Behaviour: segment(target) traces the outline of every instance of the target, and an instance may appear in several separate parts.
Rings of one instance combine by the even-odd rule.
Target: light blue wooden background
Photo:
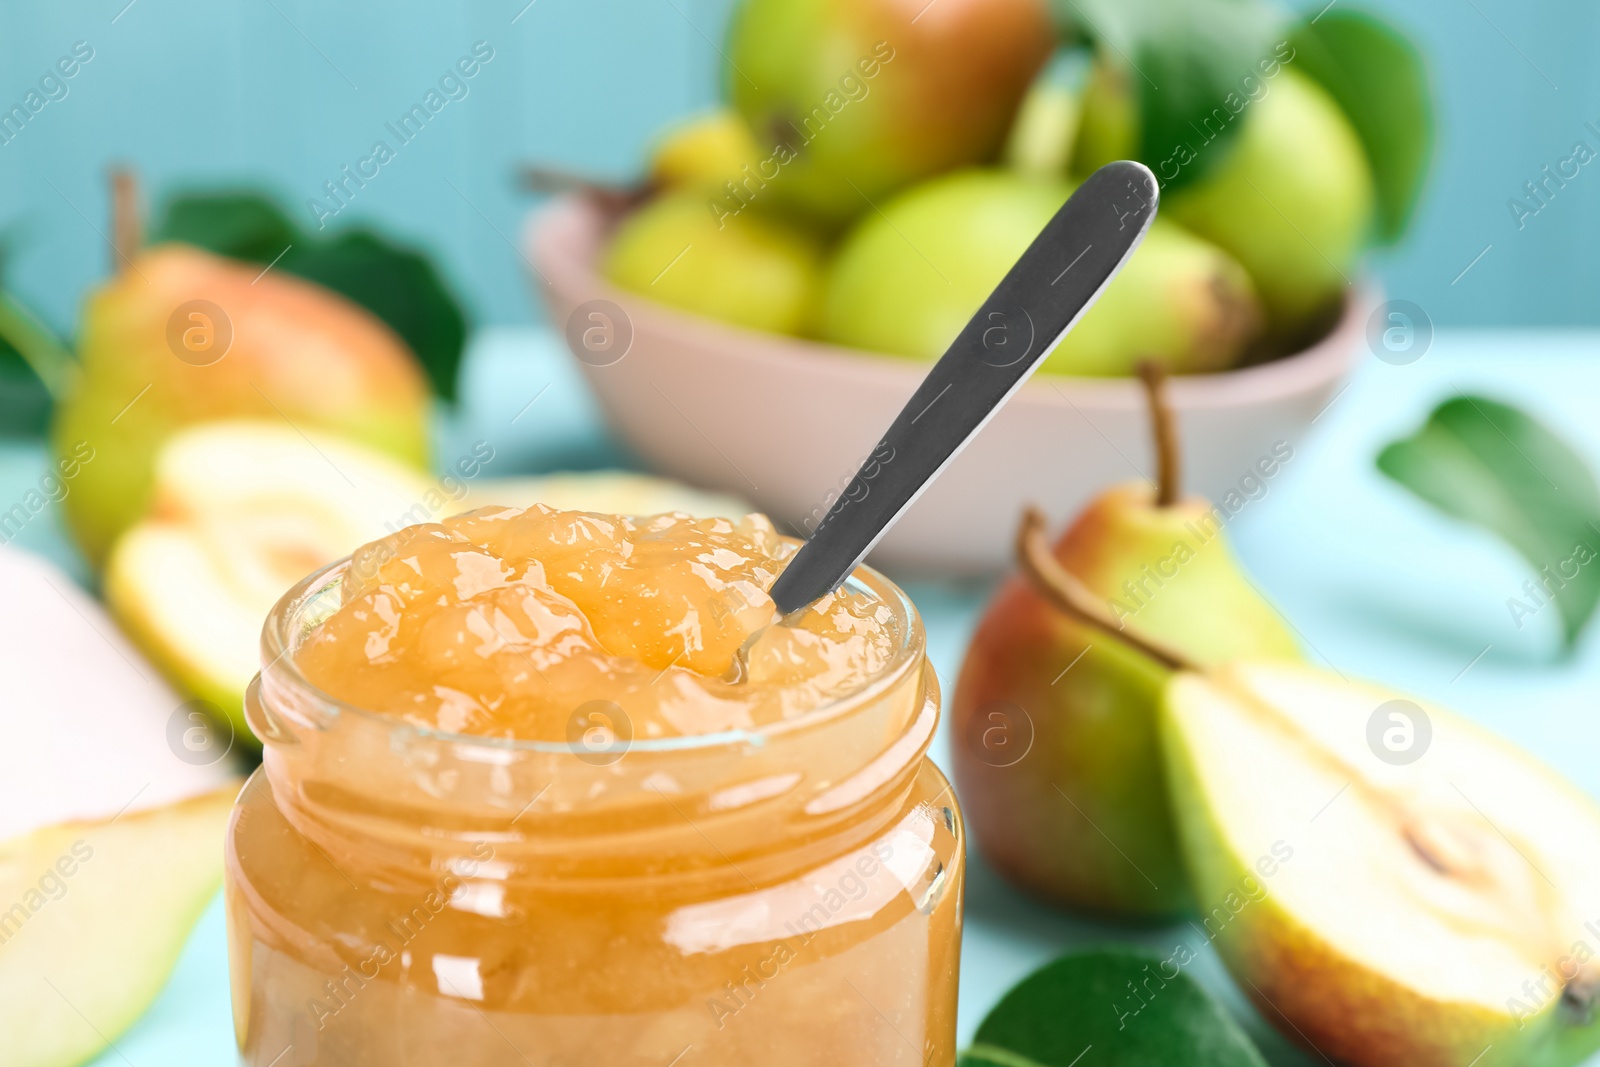
[[[496,57],[365,190],[341,218],[368,217],[437,250],[480,323],[537,319],[513,243],[532,201],[513,187],[512,165],[535,157],[622,177],[638,166],[651,131],[717,97],[719,41],[730,0],[390,0],[382,4],[296,0],[96,0],[80,3],[0,0],[0,111],[10,107],[78,40],[90,42],[96,57],[9,144],[0,145],[0,229],[16,239],[8,281],[60,328],[70,327],[80,295],[106,265],[104,167],[111,160],[132,161],[158,191],[182,182],[251,182],[273,189],[312,221],[303,203],[344,165],[366,155],[385,123],[409,108],[474,41],[489,41]],[[1392,294],[1419,302],[1440,325],[1600,323],[1592,290],[1600,273],[1600,168],[1588,167],[1519,232],[1506,202],[1583,137],[1600,147],[1583,123],[1600,120],[1600,67],[1592,59],[1600,28],[1596,5],[1575,0],[1381,0],[1428,49],[1444,104],[1440,159],[1419,225],[1406,249],[1376,262]],[[1487,247],[1468,274],[1452,282]]]

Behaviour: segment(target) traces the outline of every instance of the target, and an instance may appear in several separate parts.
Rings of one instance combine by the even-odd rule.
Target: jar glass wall
[[[345,705],[313,688],[295,668],[295,646],[340,604],[343,563],[308,578],[277,606],[263,633],[263,669],[246,702],[265,757],[238,802],[229,837],[227,899],[236,1032],[246,1064],[591,1066],[953,1064],[964,842],[954,794],[925,754],[938,718],[939,694],[914,608],[895,586],[864,568],[850,582],[893,608],[901,645],[889,666],[857,694],[765,730],[627,743],[626,711],[600,701],[575,710],[570,744],[443,734]]]

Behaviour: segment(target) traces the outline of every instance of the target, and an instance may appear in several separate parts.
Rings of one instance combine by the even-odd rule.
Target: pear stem
[[[70,350],[30,311],[8,294],[0,291],[0,337],[18,352],[43,385],[52,400],[59,403],[69,390],[77,368],[77,362]]]
[[[1181,490],[1181,452],[1177,441],[1175,420],[1166,389],[1166,374],[1160,364],[1153,360],[1146,359],[1139,362],[1137,370],[1144,388],[1151,420],[1157,459],[1158,476],[1156,505],[1160,507],[1169,507],[1178,501]]]
[[[653,183],[645,182],[628,185],[604,182],[563,168],[538,165],[525,165],[519,171],[522,186],[532,192],[546,194],[580,193],[592,199],[609,211],[620,212],[631,209],[656,191]]]
[[[114,255],[112,266],[114,272],[121,273],[130,266],[142,243],[142,228],[138,202],[137,180],[131,169],[119,166],[112,169],[110,175],[112,190],[112,239]]]
[[[1024,513],[1016,538],[1016,553],[1023,572],[1042,596],[1055,607],[1073,618],[1127,644],[1170,670],[1199,672],[1203,669],[1183,655],[1117,621],[1082,583],[1062,566],[1051,550],[1046,537],[1046,520],[1038,509],[1029,506]]]

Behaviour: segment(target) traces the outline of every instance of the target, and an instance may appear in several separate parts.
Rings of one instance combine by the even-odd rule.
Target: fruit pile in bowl
[[[1134,366],[1150,360],[1172,373],[1196,487],[1220,497],[1274,447],[1292,447],[1357,357],[1376,295],[1361,280],[1361,255],[1404,232],[1429,156],[1429,99],[1419,57],[1401,37],[1370,16],[1334,11],[1307,23],[1265,6],[1149,0],[1139,5],[1063,5],[1069,18],[1055,21],[1043,0],[944,0],[922,7],[893,0],[745,0],[733,13],[723,54],[727,105],[668,130],[656,146],[647,178],[632,189],[582,190],[540,211],[529,230],[530,258],[549,306],[617,431],[651,464],[693,482],[740,492],[802,533],[826,510],[924,374],[1086,173],[1115,158],[1141,159],[1163,184],[1159,218],[1126,267],[1009,406],[886,538],[874,558],[885,563],[982,572],[1005,565],[1008,533],[985,515],[1015,515],[1030,498],[1061,518],[1077,510],[1096,486],[1136,473],[1145,452]]]

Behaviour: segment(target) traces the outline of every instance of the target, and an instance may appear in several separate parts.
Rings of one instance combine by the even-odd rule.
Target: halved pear
[[[398,528],[491,504],[526,506],[539,502],[580,510],[648,514],[680,509],[696,514],[742,516],[749,509],[735,498],[698,491],[675,482],[622,471],[550,475],[533,478],[474,481],[449,477],[430,484],[410,468],[359,444],[277,422],[225,420],[180,430],[163,446],[156,463],[153,502],[148,516],[121,536],[113,548],[105,574],[106,600],[125,628],[182,691],[218,706],[242,738],[250,738],[242,709],[242,694],[258,667],[261,622],[282,594],[307,574]]]
[[[222,881],[224,829],[238,785],[226,756],[226,737],[212,737],[212,747],[194,747],[188,708],[119,632],[104,611],[52,565],[25,553],[0,545],[0,624],[5,670],[0,672],[0,1061],[11,1067],[69,1067],[100,1051],[142,1013],[161,990],[194,922]]]
[[[1550,768],[1494,735],[1441,708],[1303,666],[1247,664],[1174,676],[1163,704],[1163,743],[1183,847],[1201,903],[1201,927],[1267,1019],[1332,1059],[1360,1065],[1420,1067],[1575,1064],[1600,1045],[1592,1011],[1600,974],[1600,806]]]
[[[0,844],[0,1022],[4,1031],[5,1063],[13,1067],[58,1067],[79,1063],[102,1049],[141,1015],[165,983],[192,928],[221,884],[223,837],[238,787],[231,786],[173,805],[102,820],[55,825]]]
[[[173,435],[158,455],[151,513],[117,540],[107,565],[104,588],[109,605],[127,630],[182,690],[212,703],[228,715],[241,737],[250,737],[242,715],[242,694],[259,667],[258,650],[262,622],[281,594],[306,575],[369,541],[416,522],[437,520],[454,509],[433,508],[429,500],[445,496],[409,467],[353,442],[273,422],[230,420],[200,425]]]

